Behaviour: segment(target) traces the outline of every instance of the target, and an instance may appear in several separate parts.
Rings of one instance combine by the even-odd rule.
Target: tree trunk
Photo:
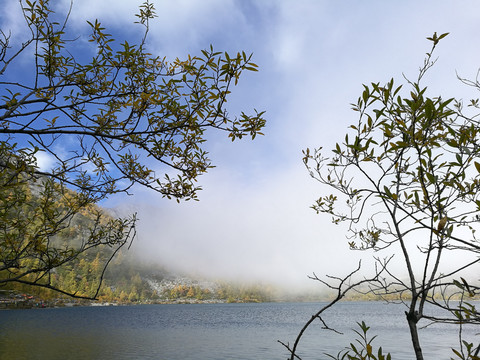
[[[415,311],[409,311],[411,312],[406,312],[407,321],[409,326],[411,337],[412,344],[415,352],[416,360],[424,360],[423,355],[418,334],[418,330],[417,325],[416,325],[419,319]]]

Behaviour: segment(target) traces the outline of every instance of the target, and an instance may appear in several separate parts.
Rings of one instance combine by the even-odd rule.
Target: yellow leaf
[[[370,356],[372,355],[372,346],[369,344],[366,345],[367,354]]]

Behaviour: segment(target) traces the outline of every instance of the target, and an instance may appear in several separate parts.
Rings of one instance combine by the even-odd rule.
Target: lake
[[[296,335],[304,323],[323,305],[318,303],[262,303],[258,304],[188,304],[57,308],[51,309],[9,310],[0,311],[0,359],[152,359],[169,360],[286,359],[289,354],[277,340],[293,343]],[[308,330],[299,347],[299,354],[304,360],[326,359],[325,352],[335,354],[354,340],[355,322],[365,320],[371,328],[371,335],[379,334],[373,344],[382,345],[384,349],[391,352],[394,360],[409,360],[413,358],[403,306],[376,302],[341,302],[327,312],[324,317],[330,326],[342,331],[344,335],[321,329],[321,323],[317,323]],[[453,327],[446,325],[437,325],[421,330],[425,359],[449,359],[452,354],[450,348],[457,345],[458,337]]]

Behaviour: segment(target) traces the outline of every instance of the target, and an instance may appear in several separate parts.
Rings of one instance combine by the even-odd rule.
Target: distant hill
[[[174,273],[160,264],[148,263],[138,258],[124,247],[115,255],[104,274],[104,266],[115,250],[107,244],[95,246],[57,267],[47,274],[49,283],[67,292],[86,297],[94,296],[101,281],[100,290],[97,297],[101,303],[153,303],[176,302],[249,302],[319,300],[318,294],[299,294],[282,291],[268,284],[250,283],[241,283],[230,281],[198,278],[190,275]],[[106,210],[94,205],[90,204],[80,208],[60,229],[47,236],[52,251],[73,249],[88,241],[88,234],[96,225],[98,212],[104,215],[104,222],[117,217],[115,211]],[[72,302],[71,298],[46,288],[11,282],[4,286],[0,290],[14,298],[19,294],[26,294],[22,298],[32,299],[41,303],[59,304],[63,302]],[[41,204],[42,194],[45,190],[41,182],[49,180],[40,177],[25,186],[25,182],[21,185],[23,193],[28,193],[27,213],[20,215],[28,219],[30,213],[35,214]],[[70,198],[74,198],[78,194],[62,187],[62,192],[50,196],[53,201],[51,212],[61,219]],[[34,254],[22,261],[26,268],[38,260]],[[8,276],[12,275],[5,270],[0,276]],[[41,226],[33,227],[34,231],[41,231]],[[28,228],[23,235],[32,235]],[[51,250],[45,249],[43,254]],[[38,276],[33,272],[30,276]]]

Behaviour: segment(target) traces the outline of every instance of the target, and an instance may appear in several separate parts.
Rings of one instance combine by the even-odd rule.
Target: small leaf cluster
[[[391,360],[391,356],[390,353],[384,354],[382,349],[380,346],[375,354],[374,352],[372,343],[376,336],[369,338],[367,333],[370,328],[363,321],[357,324],[360,330],[354,330],[358,337],[355,344],[351,342],[349,347],[335,356],[330,355],[326,354],[329,358],[339,360]]]

